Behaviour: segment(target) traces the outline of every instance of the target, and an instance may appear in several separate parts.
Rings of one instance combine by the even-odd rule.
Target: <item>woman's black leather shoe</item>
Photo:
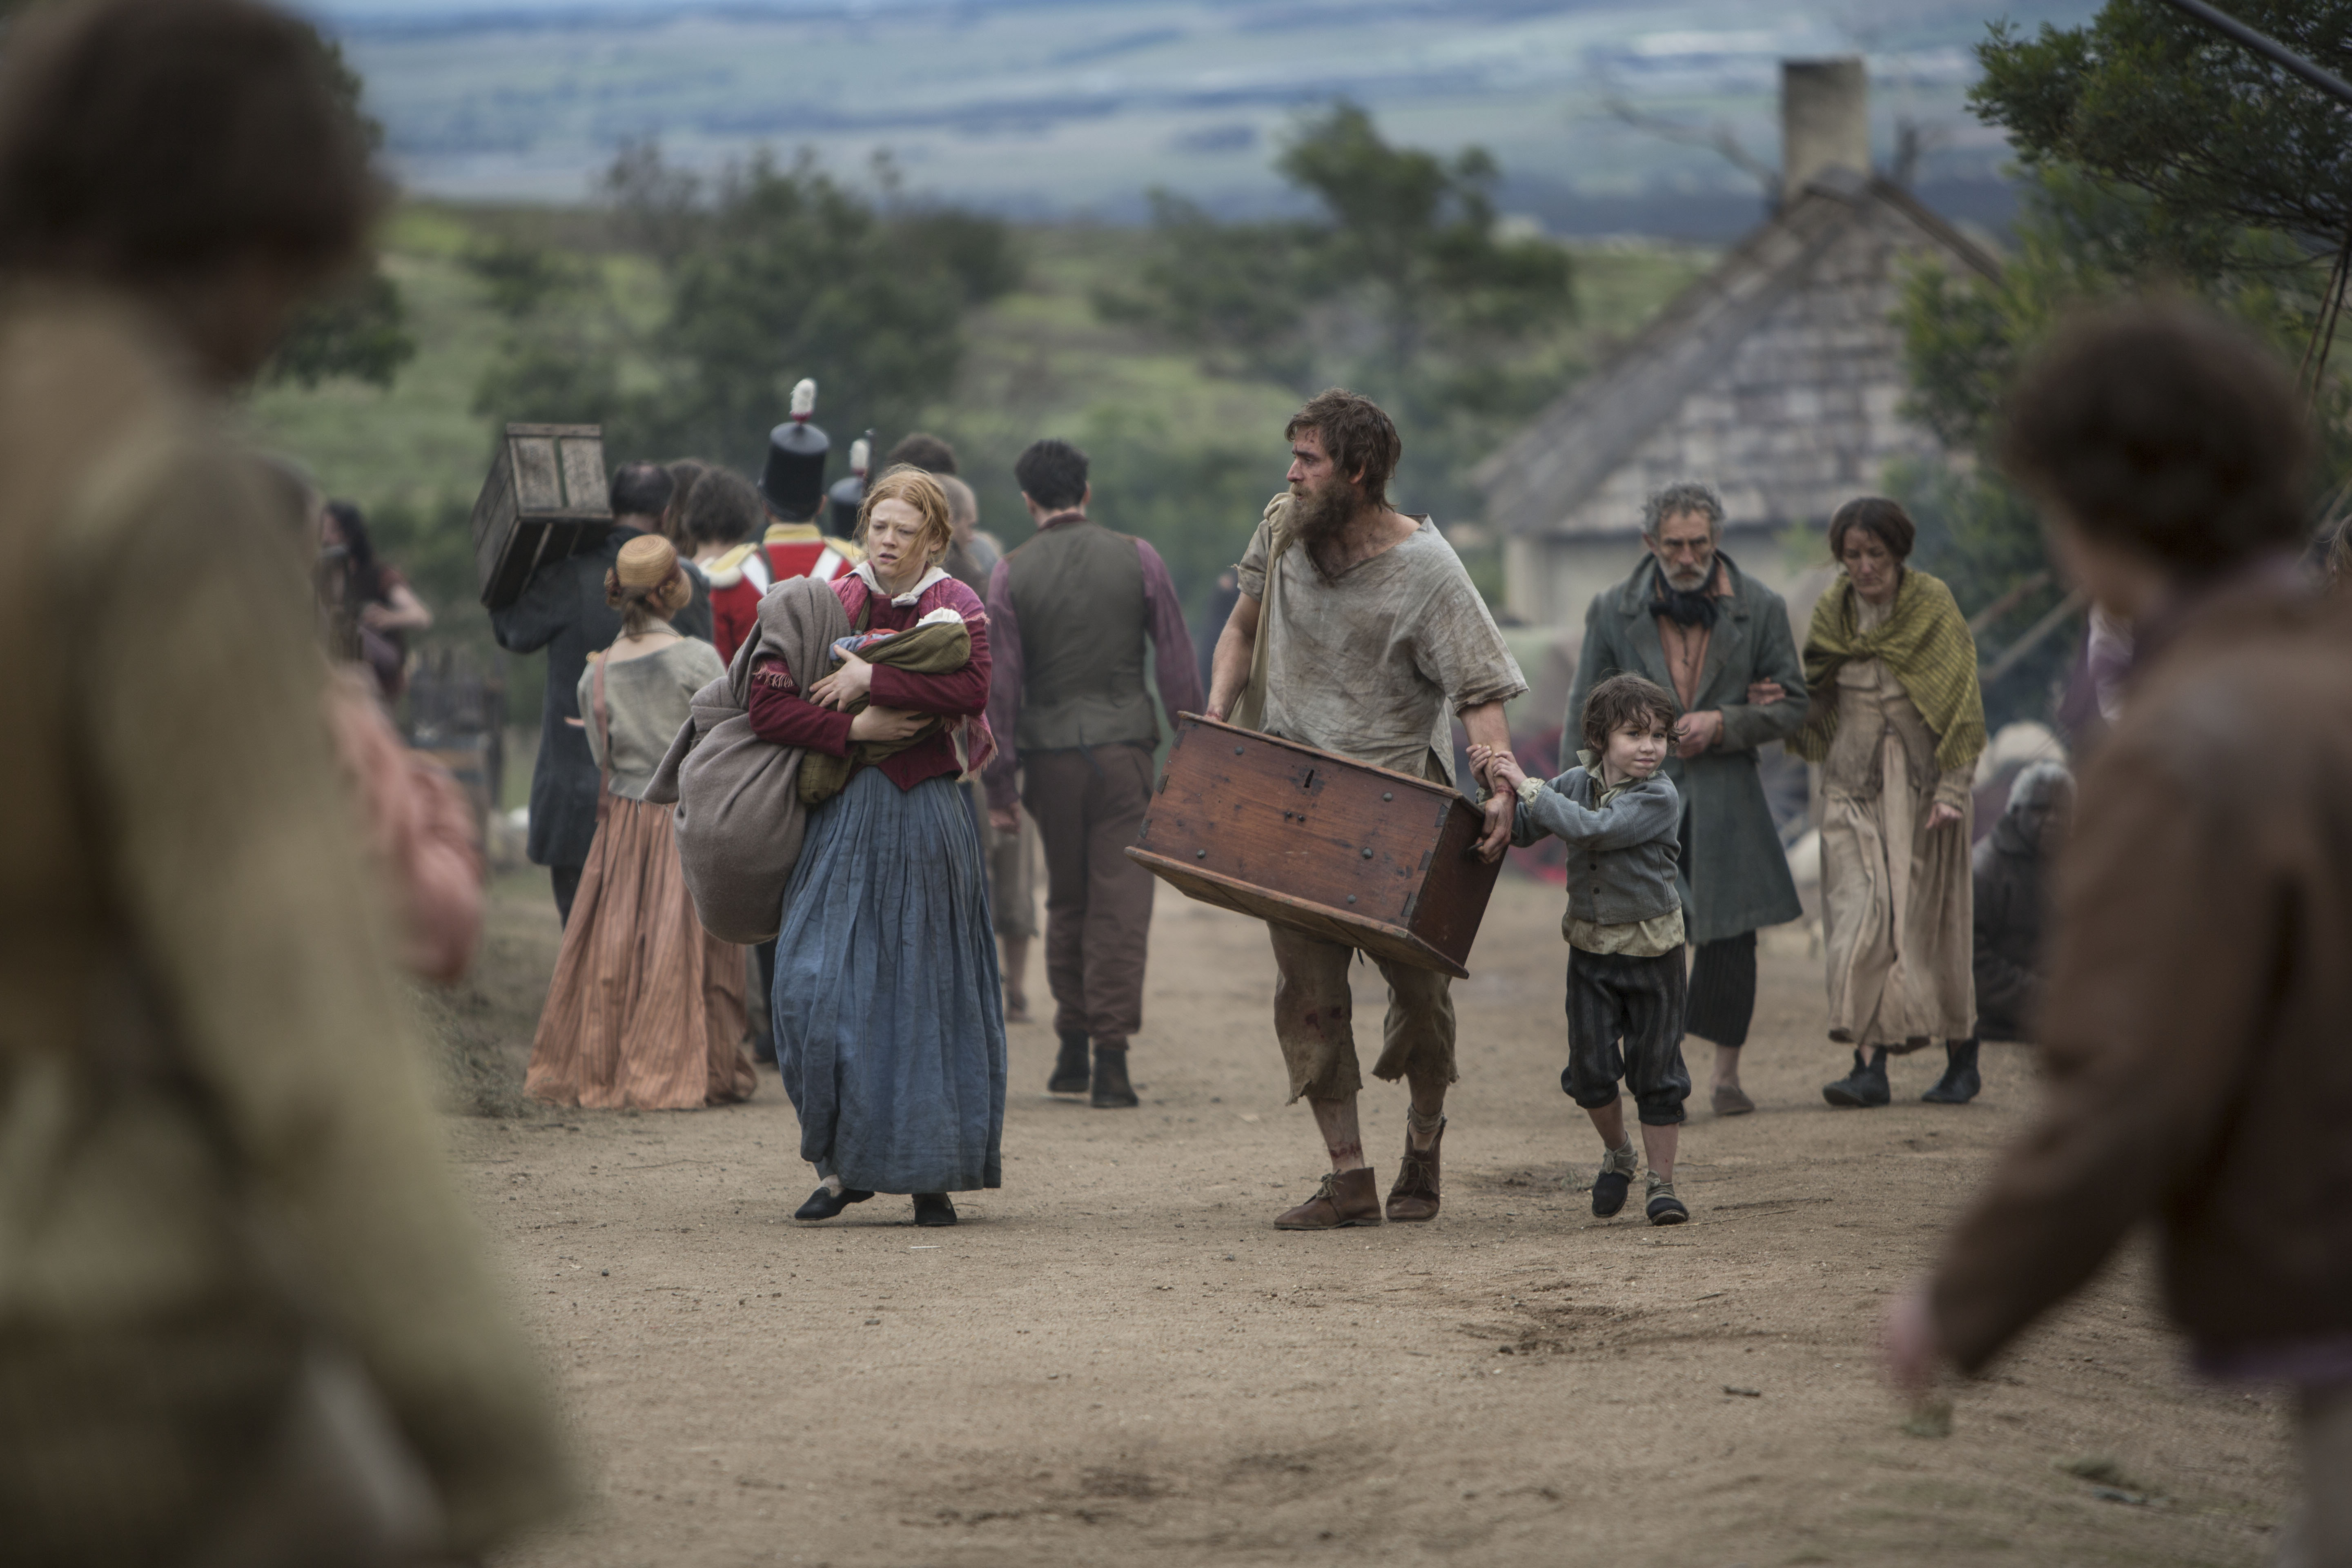
[[[873,1191],[844,1188],[837,1195],[825,1186],[820,1185],[805,1203],[794,1212],[793,1219],[803,1221],[819,1221],[833,1218],[850,1205],[866,1201],[875,1195]]]
[[[958,1224],[958,1217],[950,1195],[943,1194],[913,1194],[915,1225],[921,1226],[950,1226]]]

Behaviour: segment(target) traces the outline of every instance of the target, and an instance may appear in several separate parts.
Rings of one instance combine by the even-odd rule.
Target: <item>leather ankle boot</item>
[[[1094,1048],[1091,1106],[1097,1109],[1135,1108],[1140,1103],[1129,1079],[1126,1047],[1097,1045]]]
[[[1089,1040],[1085,1031],[1064,1031],[1059,1036],[1059,1053],[1047,1086],[1050,1093],[1064,1094],[1078,1094],[1087,1092],[1089,1083]]]
[[[1947,1041],[1948,1065],[1942,1078],[1922,1096],[1923,1101],[1940,1104],[1963,1104],[1972,1100],[1980,1090],[1981,1081],[1978,1065],[1979,1041],[1975,1038]]]
[[[1289,1230],[1321,1230],[1360,1226],[1376,1226],[1381,1224],[1381,1204],[1374,1173],[1369,1167],[1326,1174],[1315,1195],[1275,1219],[1275,1227]]]
[[[1413,1147],[1409,1125],[1406,1149],[1385,1207],[1386,1220],[1395,1223],[1417,1223],[1434,1219],[1441,1206],[1440,1149],[1446,1121],[1442,1115],[1427,1150],[1417,1150]]]
[[[1885,1107],[1890,1103],[1891,1096],[1885,1065],[1888,1051],[1884,1047],[1873,1047],[1866,1061],[1862,1049],[1853,1051],[1853,1068],[1848,1077],[1823,1087],[1824,1099],[1833,1107],[1847,1108]]]

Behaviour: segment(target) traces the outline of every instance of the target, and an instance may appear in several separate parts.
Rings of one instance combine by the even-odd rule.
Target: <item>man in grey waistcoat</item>
[[[1801,908],[1759,776],[1757,752],[1796,732],[1807,708],[1802,666],[1781,596],[1744,573],[1718,548],[1723,505],[1707,485],[1684,480],[1655,492],[1645,505],[1642,534],[1650,553],[1626,580],[1596,596],[1588,611],[1584,643],[1563,732],[1561,768],[1570,767],[1583,705],[1593,686],[1618,672],[1640,675],[1675,692],[1683,710],[1665,769],[1684,801],[1681,866],[1687,936],[1695,949],[1685,1030],[1716,1046],[1710,1103],[1717,1115],[1738,1115],[1755,1109],[1739,1082],[1738,1064],[1757,999],[1757,929],[1800,918]]]
[[[1193,652],[1169,570],[1150,543],[1105,529],[1087,517],[1088,459],[1062,441],[1034,442],[1015,462],[1015,476],[1038,531],[994,566],[988,600],[993,662],[989,717],[1000,747],[986,774],[992,821],[999,832],[1014,831],[1016,798],[1038,825],[1047,869],[1045,963],[1060,1049],[1049,1092],[1089,1092],[1094,1108],[1137,1106],[1126,1063],[1129,1037],[1139,1029],[1154,879],[1123,852],[1136,838],[1149,802],[1160,728],[1146,682],[1148,637],[1152,678],[1170,714],[1202,707]]]

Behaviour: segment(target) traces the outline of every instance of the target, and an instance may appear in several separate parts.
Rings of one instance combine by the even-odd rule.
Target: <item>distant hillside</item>
[[[1782,56],[1863,51],[1872,62],[1880,158],[1893,162],[1900,121],[1923,131],[1922,188],[1960,216],[2000,219],[2002,143],[1964,111],[1973,46],[1996,14],[2029,26],[2084,19],[2096,0],[1877,0],[1873,5],[1702,0],[843,0],[699,5],[642,0],[330,0],[312,8],[346,43],[405,179],[420,193],[574,202],[624,140],[657,137],[675,159],[713,167],[756,146],[809,150],[845,173],[887,151],[907,191],[1036,219],[1139,217],[1147,187],[1166,185],[1225,214],[1279,208],[1288,199],[1269,168],[1271,149],[1297,110],[1344,95],[1372,108],[1391,138],[1433,148],[1483,143],[1501,160],[1517,209],[1559,234],[1646,232],[1721,239],[1753,221],[1759,186],[1716,152],[1624,123],[1612,103],[1699,133],[1722,125],[1758,161],[1777,162],[1776,64]]]

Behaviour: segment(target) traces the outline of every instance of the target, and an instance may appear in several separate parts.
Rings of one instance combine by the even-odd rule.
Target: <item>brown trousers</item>
[[[1360,1089],[1361,1076],[1353,1033],[1350,967],[1359,952],[1283,925],[1267,925],[1277,970],[1275,1007],[1276,1031],[1289,1076],[1290,1098],[1331,1100],[1352,1099]],[[1455,1017],[1446,975],[1381,959],[1374,962],[1389,987],[1389,1004],[1383,1022],[1381,1052],[1373,1069],[1375,1077],[1392,1081],[1406,1076],[1442,1076],[1446,1083],[1455,1082]]]
[[[1054,751],[1023,754],[1023,802],[1037,826],[1047,871],[1045,965],[1058,1033],[1083,1032],[1095,1042],[1122,1045],[1139,1029],[1154,878],[1123,852],[1136,841],[1152,789],[1152,752],[1140,745],[1111,744],[1081,751]]]

